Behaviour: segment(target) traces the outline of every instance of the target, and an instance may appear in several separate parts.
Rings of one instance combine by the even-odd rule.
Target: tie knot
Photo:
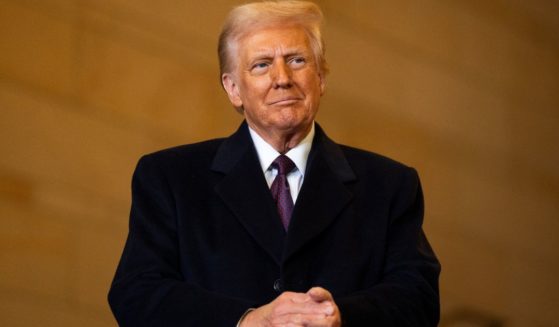
[[[276,167],[278,170],[278,174],[281,175],[285,175],[292,171],[295,167],[295,165],[291,159],[285,155],[283,155],[283,154],[279,156],[273,161],[272,166]]]

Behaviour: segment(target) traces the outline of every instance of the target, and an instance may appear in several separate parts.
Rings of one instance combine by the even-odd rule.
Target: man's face
[[[306,33],[300,26],[268,28],[251,33],[239,40],[237,44],[236,63],[233,73],[223,75],[222,80],[230,100],[235,107],[244,109],[244,115],[249,125],[261,135],[308,133],[319,106],[319,101],[324,89],[323,79],[319,71]]]

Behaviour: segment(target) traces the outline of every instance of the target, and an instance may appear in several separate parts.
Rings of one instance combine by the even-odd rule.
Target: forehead
[[[275,26],[256,30],[248,33],[239,39],[238,46],[241,56],[246,56],[271,51],[275,52],[279,51],[300,52],[310,51],[310,43],[306,32],[303,27],[295,26]]]

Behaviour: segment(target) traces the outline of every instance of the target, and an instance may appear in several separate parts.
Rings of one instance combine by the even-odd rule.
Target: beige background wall
[[[557,326],[559,302],[559,146],[559,3],[552,0],[410,0],[346,1],[324,0],[320,2],[328,20],[326,35],[331,72],[318,120],[336,141],[387,154],[420,170],[427,201],[426,230],[442,262],[441,293],[445,326],[464,313],[483,319],[503,319],[507,326]],[[139,155],[165,147],[230,134],[241,121],[219,87],[215,44],[221,21],[230,7],[240,1],[62,0],[0,0],[0,289],[0,326],[115,326],[105,299],[127,232],[130,177]]]

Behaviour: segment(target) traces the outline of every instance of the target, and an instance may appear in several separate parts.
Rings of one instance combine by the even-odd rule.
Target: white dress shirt
[[[295,203],[303,182],[305,170],[309,153],[310,152],[315,132],[314,121],[310,131],[306,136],[298,145],[288,151],[285,155],[289,157],[294,163],[296,168],[286,176],[290,187],[290,192],[294,203]],[[271,167],[272,162],[281,154],[277,151],[253,130],[249,126],[249,131],[257,152],[260,163],[268,185],[270,188],[278,172],[278,169]]]

